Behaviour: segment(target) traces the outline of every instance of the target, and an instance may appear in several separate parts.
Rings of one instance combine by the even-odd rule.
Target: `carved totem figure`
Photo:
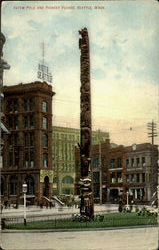
[[[91,161],[90,157],[91,145],[91,133],[92,135],[91,128],[91,103],[90,80],[90,61],[89,44],[89,40],[87,28],[82,29],[78,33],[82,36],[79,40],[79,47],[81,51],[80,63],[81,65],[81,89],[80,87],[81,95],[81,103],[80,126],[80,133],[81,137],[80,146],[81,173],[81,200],[80,211],[81,215],[84,215],[92,219],[94,216],[93,191],[92,190],[92,180]]]

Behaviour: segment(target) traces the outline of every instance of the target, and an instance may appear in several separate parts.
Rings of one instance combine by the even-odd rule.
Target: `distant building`
[[[56,195],[67,195],[74,194],[75,169],[75,146],[77,146],[80,141],[80,131],[79,129],[63,127],[53,126],[53,169],[54,173],[53,188],[53,194]],[[98,143],[99,133],[98,131],[93,131],[92,134],[92,141],[93,145]],[[100,141],[104,141],[109,138],[109,134],[106,132],[100,132]]]
[[[21,204],[23,195],[22,188],[23,183],[26,182],[28,187],[27,192],[27,201],[32,204],[39,203],[43,196],[50,198],[52,197],[52,184],[53,180],[52,161],[52,98],[55,93],[52,91],[52,87],[45,82],[37,82],[39,81],[27,84],[20,84],[12,86],[4,86],[4,110],[6,122],[10,132],[10,135],[6,138],[4,148],[5,155],[4,153],[1,181],[2,190],[1,197],[3,201],[8,200],[13,203],[17,202]]]
[[[124,147],[113,144],[110,143],[110,142],[108,138],[107,140],[99,145],[94,145],[92,146],[91,157],[93,180],[94,202],[99,204],[100,200],[100,184],[102,187],[102,203],[118,201],[118,197],[123,194],[123,179]],[[80,154],[79,149],[76,148],[76,177],[75,190],[75,194],[79,195],[80,193],[80,185],[78,185],[78,184],[80,177]],[[100,175],[102,172],[102,183],[100,183]],[[101,171],[100,168],[100,163],[101,165]]]
[[[142,144],[135,144],[131,146],[125,148],[126,150],[126,168],[124,172],[125,172],[125,183],[126,188],[129,192],[132,197],[133,200],[139,202],[147,202],[154,203],[156,202],[154,198],[158,196],[154,194],[157,190],[158,166],[158,149],[157,145],[153,145],[153,152],[152,149],[152,145],[149,143],[144,143]]]
[[[152,145],[148,143],[139,144],[127,147],[120,145],[111,144],[108,139],[105,143],[101,143],[101,149],[99,149],[99,145],[93,145],[92,148],[91,161],[93,173],[94,201],[99,204],[100,200],[100,161],[99,157],[101,157],[102,179],[102,202],[105,203],[105,202],[116,203],[121,199],[126,203],[126,193],[129,192],[129,201],[133,200],[135,204],[143,203],[152,204],[156,202],[155,200],[157,188],[158,164],[157,165],[158,155],[158,150],[156,145],[154,146],[153,151],[153,165],[152,162]],[[75,194],[80,196],[80,187],[79,183],[80,177],[80,153],[77,147],[75,150]],[[101,152],[101,155],[98,153]]]

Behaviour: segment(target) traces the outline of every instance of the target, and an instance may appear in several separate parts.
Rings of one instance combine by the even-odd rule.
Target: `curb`
[[[149,228],[158,228],[158,225],[146,225],[148,226],[142,225],[144,226],[141,225],[137,226],[114,227],[100,228],[92,228],[70,229],[52,229],[36,230],[10,230],[4,229],[6,230],[1,230],[1,234],[6,233],[47,233],[45,232],[49,233],[64,232],[80,232],[84,231],[82,232],[89,231],[99,231],[116,230],[129,229],[146,228],[144,229]]]

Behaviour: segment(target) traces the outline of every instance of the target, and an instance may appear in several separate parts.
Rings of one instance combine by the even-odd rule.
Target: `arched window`
[[[11,176],[9,180],[9,194],[12,195],[17,195],[17,191],[18,181],[16,176]]]
[[[4,182],[2,176],[0,179],[0,195],[4,195]]]
[[[34,195],[34,180],[32,176],[27,176],[29,177],[26,177],[25,181],[27,185],[27,195]]]
[[[62,183],[64,183],[67,184],[65,183],[69,184],[73,184],[73,178],[71,176],[67,176],[63,178]]]
[[[48,146],[48,138],[47,134],[44,134],[43,137],[43,148],[49,147]]]

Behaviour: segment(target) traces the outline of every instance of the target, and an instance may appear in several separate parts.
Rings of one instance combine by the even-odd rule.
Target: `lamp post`
[[[26,196],[27,188],[27,184],[25,183],[21,186],[23,187],[24,199],[24,224],[26,227]]]
[[[126,208],[128,211],[129,207],[129,201],[128,200],[129,194],[128,190],[126,194],[127,194],[127,203]]]

